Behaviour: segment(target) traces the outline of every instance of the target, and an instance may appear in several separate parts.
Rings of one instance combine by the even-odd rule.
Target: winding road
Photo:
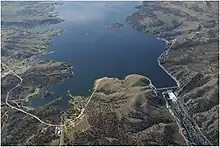
[[[186,139],[184,135],[183,135],[181,127],[178,122],[181,121],[181,123],[183,127],[186,131],[188,135],[188,144],[191,145],[212,145],[212,144],[202,132],[194,120],[189,116],[187,111],[183,105],[179,102],[174,106],[176,110],[173,113],[173,111],[168,105],[166,98],[164,98],[166,102],[166,105],[169,111],[176,121],[179,127],[179,132],[181,128],[181,132],[180,132],[186,141]],[[177,87],[180,88],[180,84],[178,80],[172,75],[160,64],[160,60],[163,55],[168,53],[174,44],[177,40],[175,39],[170,41],[172,41],[172,43],[168,49],[159,56],[157,60],[159,65],[177,84]],[[157,88],[160,89],[162,88]]]
[[[180,121],[175,115],[168,103],[167,99],[164,97],[163,97],[165,101],[166,105],[166,107],[170,113],[173,117],[177,124],[179,129],[179,134],[182,135],[183,138],[188,145],[188,141],[182,131],[183,129],[180,124]]]
[[[177,83],[177,87],[180,87],[180,84],[178,80],[174,77],[161,65],[160,60],[161,59],[163,55],[168,54],[168,53],[175,43],[176,41],[177,43],[177,39],[171,40],[172,42],[172,43],[167,50],[162,53],[158,58],[157,60],[158,64],[171,78]]]
[[[11,92],[22,84],[23,80],[20,76],[13,71],[6,65],[3,62],[2,65],[4,66],[13,74],[18,78],[20,79],[20,82],[15,86],[7,92],[5,103],[11,108],[26,114],[36,119],[41,123],[49,126],[60,127],[66,126],[65,125],[61,125],[48,123],[42,120],[38,117],[37,116],[23,110],[19,108],[15,107],[8,103],[9,100],[8,99]],[[83,108],[80,114],[74,119],[76,120],[82,117],[84,113],[85,109],[89,103],[95,92],[99,83],[103,78],[102,79],[98,79],[95,83],[95,86],[93,92],[89,98],[85,106],[85,108]],[[76,122],[74,121],[70,124],[68,125],[71,125]]]
[[[166,106],[171,114],[174,118],[176,121],[179,128],[179,132],[183,137],[186,141],[188,141],[187,140],[183,134],[182,132],[182,128],[178,122],[181,120],[181,122],[187,132],[189,139],[191,138],[192,139],[191,141],[193,145],[212,145],[210,141],[205,137],[195,122],[189,116],[187,112],[184,107],[180,104],[178,102],[177,106],[178,105],[177,107],[180,113],[184,116],[182,119],[177,117],[175,114],[177,114],[177,112],[174,113],[172,109],[168,106],[168,102],[167,102],[166,98],[164,98],[166,102]],[[37,116],[23,110],[12,105],[7,102],[11,100],[8,100],[8,99],[12,91],[14,90],[22,84],[23,80],[20,76],[13,71],[6,65],[3,62],[2,65],[6,67],[9,70],[9,74],[10,73],[14,74],[18,79],[19,77],[20,82],[15,86],[7,92],[6,97],[5,103],[11,108],[28,115],[36,119],[41,123],[48,126],[60,127],[64,127],[66,125],[62,124],[54,124],[48,123],[42,120],[38,117]],[[105,77],[95,81],[95,86],[93,90],[93,92],[89,98],[85,106],[81,111],[81,112],[69,125],[75,124],[76,127],[78,119],[82,120],[81,119],[84,115],[84,113],[91,99],[94,95],[99,84],[101,80],[105,79],[107,77]],[[159,56],[157,60],[160,67],[171,77],[176,81],[177,85],[177,87],[180,87],[179,81],[175,80],[177,79],[171,75],[160,63],[160,61],[159,61],[164,54],[167,54],[172,47],[176,41],[176,39],[175,39],[171,41],[173,42],[172,43],[168,49]],[[38,91],[28,95],[25,99],[37,93]],[[62,142],[61,140],[60,145]]]
[[[11,92],[22,84],[23,80],[20,76],[13,71],[6,65],[3,63],[2,63],[7,69],[8,67],[8,70],[12,73],[18,78],[20,79],[20,82],[14,87],[7,92],[6,99],[5,101],[6,105],[7,105],[11,108],[26,114],[36,119],[43,124],[50,126],[56,126],[60,127],[60,125],[56,125],[54,124],[48,123],[42,120],[38,117],[37,116],[23,110],[19,108],[13,106],[8,103],[8,99]]]

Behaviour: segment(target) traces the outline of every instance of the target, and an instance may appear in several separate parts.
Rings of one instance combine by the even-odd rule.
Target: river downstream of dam
[[[93,86],[95,80],[102,77],[113,77],[121,79],[130,74],[138,74],[146,76],[150,78],[155,87],[160,88],[162,87],[175,86],[176,82],[159,67],[157,60],[161,53],[166,50],[165,43],[153,36],[136,31],[132,26],[125,22],[125,18],[135,12],[135,7],[141,2],[64,2],[64,4],[58,7],[56,11],[58,11],[58,16],[65,21],[58,24],[47,26],[44,28],[53,28],[64,29],[64,32],[60,35],[53,38],[49,49],[54,53],[40,57],[39,60],[54,60],[68,62],[73,66],[73,70],[75,74],[71,79],[66,80],[62,83],[56,84],[48,88],[49,92],[53,90],[54,94],[46,98],[41,99],[37,98],[30,99],[30,106],[37,107],[45,104],[60,96],[64,97],[61,106],[63,109],[67,108],[69,98],[66,94],[69,89],[73,95],[77,96],[79,95],[88,96],[90,92],[89,91]],[[115,23],[120,23],[124,25],[123,27],[110,29],[105,27]]]

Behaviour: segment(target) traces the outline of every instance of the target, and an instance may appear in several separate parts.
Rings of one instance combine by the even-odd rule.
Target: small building
[[[55,134],[58,136],[60,136],[61,132],[61,128],[56,126],[55,129]]]
[[[172,90],[167,90],[167,94],[168,94],[170,100],[172,100],[172,102],[176,102],[177,100],[176,96],[175,95]]]
[[[172,90],[168,90],[163,92],[162,93],[162,94],[164,97],[165,98],[169,101],[173,101],[171,102],[174,103],[177,101],[177,98],[175,94]]]
[[[58,130],[57,133],[58,136],[60,136],[61,132],[61,130]]]

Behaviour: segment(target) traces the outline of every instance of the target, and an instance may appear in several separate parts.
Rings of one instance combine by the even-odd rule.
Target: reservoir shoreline
[[[102,12],[106,17],[103,23],[102,19],[96,21],[96,23],[92,23],[79,25],[78,23],[67,20],[65,20],[61,23],[52,26],[52,28],[57,28],[65,30],[62,34],[53,38],[51,43],[49,52],[54,52],[41,57],[40,60],[47,60],[64,61],[71,64],[75,74],[72,78],[65,81],[63,83],[55,84],[48,88],[49,91],[53,91],[56,95],[60,96],[60,95],[64,96],[65,103],[63,107],[67,107],[68,97],[65,96],[68,89],[75,96],[79,95],[86,96],[90,95],[89,91],[92,87],[95,80],[102,77],[115,77],[122,80],[126,76],[132,74],[139,74],[148,77],[152,82],[154,86],[158,88],[176,85],[176,82],[162,69],[156,60],[166,49],[163,41],[159,41],[155,36],[143,33],[136,30],[123,19],[131,13],[125,11],[130,11],[134,8],[135,4],[131,4],[124,10],[119,9],[119,12],[115,11],[110,7],[106,13],[104,9]],[[107,29],[104,27],[115,22],[119,22],[125,26],[122,28]],[[40,106],[54,97],[50,97],[41,102],[37,100],[33,100],[33,105]],[[65,2],[61,7],[65,8]],[[91,9],[89,8],[85,7],[85,9]],[[114,17],[116,14],[118,18]],[[84,9],[84,4],[82,9]]]
[[[171,40],[172,42],[172,43],[168,48],[168,49],[163,52],[158,58],[157,61],[159,66],[176,82],[178,88],[180,88],[180,84],[178,80],[170,73],[169,72],[169,71],[165,69],[166,68],[162,66],[160,62],[160,58],[161,59],[163,55],[168,54],[176,40],[177,39]],[[170,42],[168,41],[166,40],[166,42]]]

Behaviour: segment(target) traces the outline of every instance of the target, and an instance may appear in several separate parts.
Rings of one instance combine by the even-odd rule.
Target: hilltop
[[[179,129],[174,119],[169,112],[165,105],[165,102],[161,95],[157,95],[156,91],[148,78],[143,76],[134,74],[126,76],[123,80],[115,79],[117,78],[105,78],[96,80],[94,87],[97,87],[91,99],[86,108],[85,115],[77,125],[73,126],[70,125],[65,131],[64,138],[64,144],[67,145],[185,145],[186,143],[183,138],[179,133]],[[73,114],[75,113],[69,113],[69,115]],[[71,108],[76,105],[72,105]]]

